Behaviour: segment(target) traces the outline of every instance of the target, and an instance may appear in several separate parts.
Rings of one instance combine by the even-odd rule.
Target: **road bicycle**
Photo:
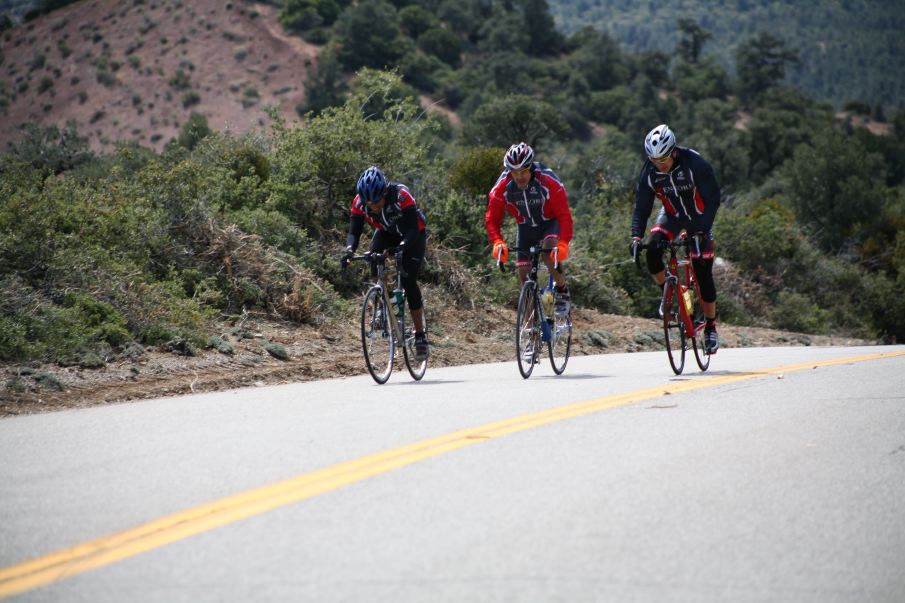
[[[427,360],[417,360],[415,352],[415,340],[414,327],[406,325],[405,294],[402,284],[404,273],[402,266],[402,247],[398,246],[379,253],[370,252],[349,258],[353,260],[366,261],[376,269],[376,280],[364,295],[361,314],[361,342],[366,365],[370,374],[378,384],[386,383],[393,371],[394,360],[398,352],[398,346],[402,348],[405,363],[409,373],[416,381],[421,380],[427,369]],[[388,289],[385,278],[386,260],[390,254],[395,258],[396,276],[396,287],[392,290]]]
[[[532,246],[524,250],[530,255],[531,265],[528,275],[520,291],[516,314],[515,335],[516,358],[520,374],[526,379],[530,377],[535,364],[539,363],[540,356],[545,343],[554,373],[558,375],[563,373],[570,357],[572,334],[571,306],[567,313],[561,314],[554,311],[555,301],[553,274],[549,274],[547,286],[541,288],[537,282],[538,269],[544,265],[539,262],[541,254],[551,252],[540,246]],[[497,264],[501,271],[505,271],[505,267],[499,256]],[[558,263],[554,257],[554,266],[558,268]]]
[[[710,355],[706,350],[704,335],[706,320],[704,315],[699,285],[690,256],[691,249],[696,248],[699,256],[700,242],[696,237],[689,238],[684,233],[674,241],[660,243],[659,248],[669,251],[669,259],[666,263],[666,275],[660,307],[660,313],[662,317],[666,349],[671,367],[675,374],[681,374],[684,368],[686,352],[690,341],[696,361],[701,371],[707,371],[710,361]],[[640,250],[654,247],[650,244],[639,244],[634,259],[636,264],[640,269]]]

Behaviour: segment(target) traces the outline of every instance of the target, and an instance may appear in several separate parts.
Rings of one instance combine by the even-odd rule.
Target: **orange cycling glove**
[[[561,262],[566,260],[569,256],[569,243],[565,241],[560,240],[557,244],[557,261]]]
[[[497,240],[493,246],[492,256],[496,259],[500,260],[503,264],[507,261],[509,252],[508,247],[503,240]]]

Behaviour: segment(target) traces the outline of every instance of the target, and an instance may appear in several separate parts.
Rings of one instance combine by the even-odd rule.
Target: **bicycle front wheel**
[[[391,321],[394,319],[390,313],[383,291],[380,287],[374,286],[366,294],[362,308],[361,323],[361,337],[364,357],[369,373],[378,384],[383,384],[388,380],[392,372],[395,349],[394,327]]]
[[[674,283],[667,281],[664,287],[662,303],[664,336],[667,353],[672,370],[677,375],[682,373],[685,361],[686,343],[685,331],[679,308],[679,293]]]
[[[412,378],[418,381],[422,379],[426,371],[427,365],[427,359],[420,361],[416,360],[415,347],[415,341],[414,328],[405,327],[404,317],[400,322],[400,330],[403,334],[403,353],[406,366]]]
[[[531,374],[538,356],[541,343],[539,335],[540,331],[540,318],[537,306],[536,284],[529,280],[524,283],[520,293],[517,309],[515,334],[516,354],[519,371],[523,378],[527,379]]]
[[[559,375],[563,373],[569,360],[571,347],[572,331],[571,310],[566,314],[562,315],[554,311],[551,326],[551,339],[548,346],[550,361],[555,374]]]

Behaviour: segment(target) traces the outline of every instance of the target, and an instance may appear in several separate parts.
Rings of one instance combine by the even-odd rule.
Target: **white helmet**
[[[668,155],[676,147],[676,142],[674,134],[666,124],[661,124],[653,129],[647,134],[644,144],[647,156],[652,159],[659,159]]]

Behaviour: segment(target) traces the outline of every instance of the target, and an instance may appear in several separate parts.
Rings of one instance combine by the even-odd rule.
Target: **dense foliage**
[[[799,91],[781,86],[781,66],[794,57],[781,42],[760,35],[742,41],[736,78],[707,56],[708,31],[691,21],[675,24],[683,34],[671,55],[624,53],[610,35],[586,28],[566,37],[551,29],[545,0],[333,3],[283,0],[281,18],[325,43],[309,85],[305,128],[290,128],[277,119],[273,129],[239,136],[213,132],[200,114],[188,118],[180,135],[161,153],[126,144],[110,156],[94,156],[74,128],[31,129],[0,161],[0,359],[41,359],[92,366],[158,344],[182,353],[211,342],[214,320],[240,322],[251,311],[302,323],[348,318],[349,300],[360,291],[362,274],[340,274],[337,264],[357,175],[368,165],[379,164],[392,179],[408,183],[427,215],[430,236],[425,279],[446,302],[513,302],[514,276],[494,273],[483,223],[486,194],[500,173],[503,149],[520,139],[534,143],[539,159],[556,170],[566,184],[577,227],[568,272],[576,304],[609,312],[654,316],[658,293],[648,276],[627,262],[626,243],[643,136],[652,126],[669,121],[683,146],[694,147],[712,162],[724,191],[717,220],[719,309],[723,320],[736,323],[905,341],[905,193],[905,154],[895,141],[905,135],[905,111],[892,119],[893,136],[874,135]],[[432,94],[455,112],[462,125],[421,107],[417,96]],[[427,298],[427,317],[440,299]],[[298,20],[299,10],[321,20]]]
[[[734,73],[738,47],[756,35],[767,34],[796,50],[800,60],[788,69],[789,80],[816,99],[831,103],[840,110],[848,101],[862,101],[888,114],[905,106],[905,71],[901,66],[905,45],[901,33],[905,27],[905,14],[898,0],[817,0],[810,2],[763,0],[723,0],[707,2],[688,2],[681,0],[664,0],[657,2],[634,2],[623,0],[551,0],[550,5],[558,23],[566,32],[574,32],[589,24],[607,32],[632,52],[659,51],[673,53],[683,36],[676,20],[685,19],[698,24],[708,35],[703,55],[712,57],[724,68]]]

